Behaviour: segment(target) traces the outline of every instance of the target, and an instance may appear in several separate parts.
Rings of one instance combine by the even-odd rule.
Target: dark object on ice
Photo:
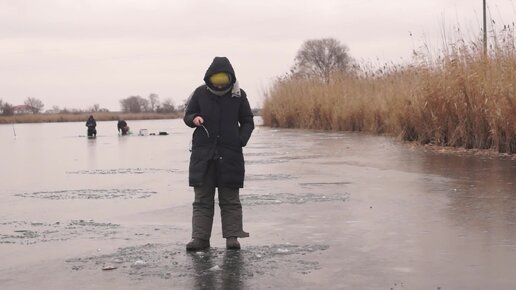
[[[210,243],[209,240],[207,240],[196,238],[192,238],[192,239],[186,246],[186,250],[189,251],[198,251],[202,250],[207,249],[210,247]]]
[[[163,131],[161,131],[160,130],[159,135],[168,135],[168,133]]]
[[[97,132],[96,129],[96,122],[92,115],[90,115],[86,123],[87,128],[87,133],[88,137],[96,137]]]

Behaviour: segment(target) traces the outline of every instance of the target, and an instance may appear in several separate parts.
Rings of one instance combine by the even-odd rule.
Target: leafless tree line
[[[123,112],[135,113],[144,112],[149,112],[166,113],[175,112],[178,108],[180,111],[181,107],[180,105],[177,109],[172,99],[168,98],[162,101],[159,100],[159,95],[152,93],[146,98],[137,95],[128,97],[120,100],[121,110]],[[29,97],[24,102],[24,106],[22,107],[11,104],[0,99],[0,115],[12,115],[16,113],[31,113],[36,114],[43,113],[44,104],[39,98]],[[109,112],[107,108],[103,108],[98,104],[94,104],[85,110],[81,109],[59,108],[61,107],[55,105],[44,112],[52,114],[65,113],[101,112]]]
[[[121,110],[124,112],[136,113],[143,112],[149,112],[168,113],[176,111],[176,108],[172,99],[168,98],[160,102],[158,94],[151,93],[146,99],[138,95],[128,97],[120,100]]]

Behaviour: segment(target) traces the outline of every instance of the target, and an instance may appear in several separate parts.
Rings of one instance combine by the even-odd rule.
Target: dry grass
[[[109,112],[101,112],[97,113],[74,113],[52,114],[30,114],[6,116],[0,116],[0,124],[19,123],[36,123],[59,122],[73,122],[86,121],[89,116],[92,114],[97,121],[113,121],[119,118],[126,120],[139,120],[162,119],[172,119],[182,117],[182,112],[168,113],[131,113]]]
[[[512,30],[505,30],[490,51],[486,58],[477,44],[460,41],[450,46],[437,57],[433,58],[427,53],[415,59],[413,64],[401,66],[391,65],[374,72],[363,68],[353,75],[334,75],[331,82],[327,84],[316,80],[285,78],[278,80],[271,89],[262,109],[264,125],[276,127],[303,128],[384,133],[400,136],[403,140],[416,141],[422,144],[431,144],[466,148],[493,149],[503,153],[516,154],[516,52]]]

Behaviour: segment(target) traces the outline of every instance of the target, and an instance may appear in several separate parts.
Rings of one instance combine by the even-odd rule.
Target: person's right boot
[[[241,247],[239,242],[238,241],[237,237],[228,237],[226,240],[226,248],[232,250],[240,250]]]
[[[192,238],[192,239],[188,244],[187,242],[186,249],[188,251],[199,251],[204,250],[210,248],[210,244],[209,240],[206,240],[198,238]]]

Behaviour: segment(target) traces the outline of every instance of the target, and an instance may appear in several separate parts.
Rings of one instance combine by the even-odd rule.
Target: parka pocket
[[[243,183],[245,174],[245,164],[242,152],[240,148],[238,149],[225,147],[224,149],[221,149],[221,156],[218,160],[219,169],[222,183],[226,185],[237,186],[241,187]]]

